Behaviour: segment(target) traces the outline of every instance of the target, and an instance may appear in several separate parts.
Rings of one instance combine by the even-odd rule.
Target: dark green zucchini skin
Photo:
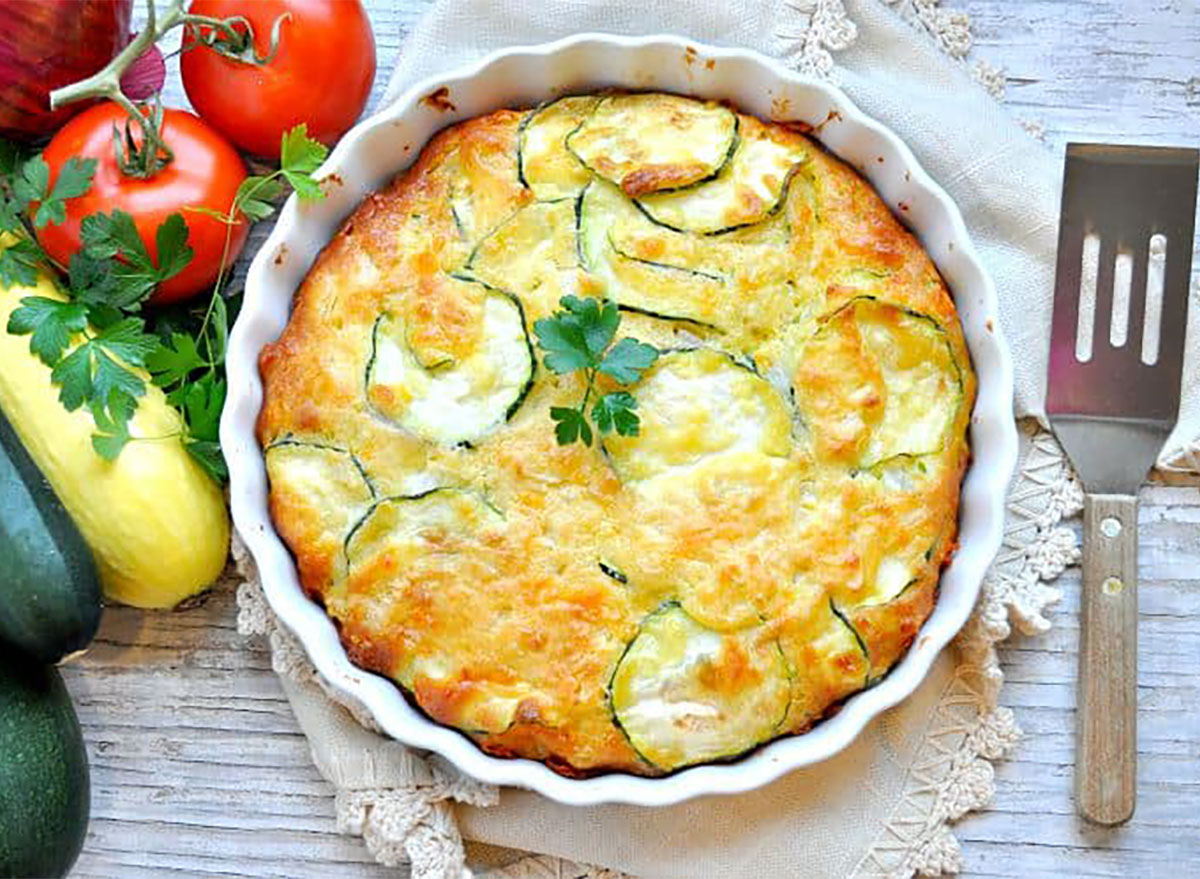
[[[90,786],[87,756],[80,726],[63,681],[55,668],[34,661],[10,648],[0,648],[0,877],[65,877],[79,855],[86,834],[90,808]]]
[[[100,587],[92,553],[48,482],[27,453],[7,418],[0,412],[0,643],[6,642],[36,660],[49,664],[87,646],[95,635],[101,616]]]

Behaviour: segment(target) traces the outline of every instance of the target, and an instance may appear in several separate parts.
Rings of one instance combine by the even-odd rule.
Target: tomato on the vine
[[[159,225],[172,213],[181,213],[188,227],[188,242],[195,254],[190,262],[180,273],[161,284],[149,301],[161,305],[183,299],[212,287],[217,277],[224,253],[226,268],[237,258],[246,240],[250,224],[242,217],[229,230],[225,221],[197,209],[226,215],[246,174],[244,163],[233,147],[195,115],[179,109],[165,109],[161,136],[175,156],[165,168],[145,179],[125,175],[118,166],[114,153],[114,127],[123,131],[128,116],[116,103],[103,103],[82,112],[57,132],[43,152],[53,183],[65,162],[72,157],[96,159],[97,165],[91,189],[82,196],[66,201],[66,222],[37,230],[38,240],[47,253],[64,266],[80,247],[80,221],[90,214],[118,209],[130,214],[150,256],[157,260],[155,235]]]
[[[190,14],[220,18],[240,15],[250,22],[254,35],[254,51],[260,58],[269,55],[272,31],[279,17],[279,42],[274,57],[261,66],[230,58],[213,48],[197,42],[189,29],[180,62],[182,78],[188,98],[199,114],[242,150],[257,156],[278,158],[281,135],[296,125],[307,122],[308,135],[330,147],[357,119],[367,100],[376,71],[374,39],[368,18],[359,0],[194,0],[189,9]]]

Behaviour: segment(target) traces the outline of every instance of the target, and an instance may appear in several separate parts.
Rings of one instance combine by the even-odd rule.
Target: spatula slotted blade
[[[1046,408],[1055,432],[1085,487],[1076,768],[1076,808],[1091,821],[1112,825],[1129,820],[1136,803],[1137,491],[1177,419],[1181,390],[1200,152],[1189,149],[1070,144],[1066,154]]]
[[[1067,147],[1058,254],[1046,409],[1058,435],[1088,491],[1133,493],[1143,479],[1178,417],[1200,152],[1189,149],[1072,144]],[[1090,234],[1099,239],[1099,255],[1095,265],[1095,306],[1090,360],[1082,363],[1076,356],[1084,265],[1084,241]],[[1131,260],[1126,341],[1120,348],[1110,344],[1113,316],[1115,266],[1119,253]],[[1153,364],[1144,363],[1142,345],[1147,298],[1147,279],[1152,271],[1162,279],[1161,318],[1158,322],[1157,358]]]

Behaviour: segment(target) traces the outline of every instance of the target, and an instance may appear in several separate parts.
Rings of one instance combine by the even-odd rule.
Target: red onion
[[[138,57],[120,77],[120,88],[125,95],[135,101],[147,100],[160,91],[164,83],[166,70],[164,57],[158,46],[152,44],[143,54]]]
[[[49,107],[48,95],[53,89],[82,79],[103,68],[130,39],[130,22],[133,0],[78,0],[74,2],[31,2],[27,0],[0,0],[0,134],[14,139],[35,140],[57,129],[69,118],[87,106],[86,102],[71,104],[52,112]]]

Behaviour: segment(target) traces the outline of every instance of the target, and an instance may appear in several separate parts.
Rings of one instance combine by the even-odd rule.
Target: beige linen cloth
[[[1021,465],[1011,488],[1006,539],[970,624],[914,696],[876,721],[841,755],[743,796],[705,798],[669,808],[562,807],[524,790],[490,788],[465,778],[449,765],[378,735],[360,707],[333,703],[299,647],[266,607],[251,562],[239,553],[246,581],[239,594],[241,629],[270,637],[275,665],[321,771],[337,789],[335,809],[342,831],[361,834],[379,861],[406,864],[420,879],[458,879],[473,872],[496,877],[602,877],[620,871],[646,879],[837,879],[956,872],[960,853],[948,824],[991,799],[992,760],[1003,756],[1021,736],[1011,712],[996,705],[1002,679],[993,644],[1008,636],[1010,619],[1030,633],[1049,627],[1041,613],[1058,595],[1048,583],[1079,557],[1072,532],[1059,521],[1078,512],[1082,497],[1056,444],[1039,426],[1044,392],[1061,162],[1017,124],[976,80],[995,83],[995,72],[978,66],[974,78],[963,59],[971,41],[966,18],[932,0],[662,0],[644,3],[591,0],[442,0],[407,37],[385,101],[426,75],[452,69],[498,47],[542,42],[580,31],[682,34],[704,42],[753,48],[838,83],[863,110],[894,129],[958,204],[999,292],[1003,327],[1015,354],[1017,411],[1024,421]],[[1200,376],[1192,343],[1181,423],[1158,464],[1178,475],[1200,470]],[[467,846],[467,869],[462,838],[488,844]]]

